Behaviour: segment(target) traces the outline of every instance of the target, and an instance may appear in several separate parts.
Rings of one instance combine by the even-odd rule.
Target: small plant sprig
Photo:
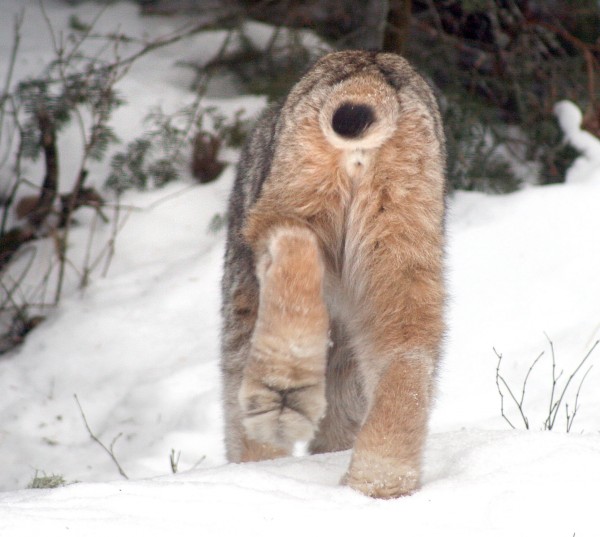
[[[28,483],[27,488],[30,489],[43,489],[58,488],[67,485],[67,483],[62,475],[54,474],[48,475],[44,475],[46,474],[40,476],[38,470],[36,470],[35,474],[31,481]]]
[[[112,441],[108,448],[93,432],[87,420],[86,416],[82,407],[76,394],[75,393],[74,398],[79,410],[86,429],[91,439],[101,447],[109,456],[115,465],[120,475],[127,480],[130,479],[123,469],[114,453],[114,446],[116,442],[122,435],[120,432]]]
[[[176,451],[172,448],[170,452],[169,459],[170,466],[172,474],[176,474],[180,471],[179,464],[181,453],[181,451]],[[196,461],[196,463],[188,470],[194,470],[205,460],[206,456],[204,455]]]
[[[581,377],[575,394],[574,403],[570,406],[567,400],[567,392],[572,382],[591,356],[596,348],[600,344],[600,340],[595,341],[592,346],[562,385],[561,387],[559,382],[563,375],[564,371],[557,372],[557,365],[554,345],[551,339],[546,336],[550,348],[551,364],[551,377],[549,402],[542,423],[543,430],[554,430],[559,413],[564,409],[566,417],[566,432],[571,432],[579,407],[579,400],[583,384],[593,365],[590,365]],[[513,389],[500,372],[503,356],[494,347],[494,352],[497,358],[497,363],[495,380],[500,399],[501,417],[514,429],[518,428],[506,414],[504,400],[506,395],[516,408],[525,428],[529,431],[531,422],[525,408],[525,398],[529,379],[533,370],[544,356],[546,351],[541,352],[530,365],[522,383],[519,396],[514,393],[518,390]]]

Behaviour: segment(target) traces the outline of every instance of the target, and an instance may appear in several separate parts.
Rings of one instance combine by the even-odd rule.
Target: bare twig
[[[125,479],[129,479],[127,475],[119,463],[114,453],[114,446],[116,442],[120,437],[123,433],[119,433],[113,440],[110,445],[110,447],[106,447],[102,442],[92,431],[89,425],[84,412],[78,398],[76,394],[74,394],[75,400],[80,412],[85,425],[86,429],[90,436],[93,441],[100,445],[103,450],[108,454],[116,466],[121,476],[125,478]]]
[[[0,96],[0,142],[2,141],[4,129],[5,106],[6,102],[9,98],[9,92],[19,48],[21,37],[21,29],[24,18],[24,9],[20,13],[15,16],[14,27],[14,34],[13,43],[9,59],[9,65],[5,76],[4,87],[1,95]]]
[[[567,432],[570,432],[577,413],[579,407],[578,403],[581,389],[586,378],[593,366],[590,366],[585,373],[582,378],[581,382],[580,382],[576,393],[574,406],[573,411],[570,415],[569,410],[568,404],[565,404],[566,412]]]
[[[540,353],[530,366],[524,379],[522,386],[520,399],[518,400],[504,378],[500,373],[500,368],[502,357],[494,348],[495,353],[498,358],[498,362],[496,370],[496,384],[501,397],[501,410],[502,416],[514,430],[515,427],[506,416],[504,412],[503,399],[503,394],[500,387],[500,383],[504,386],[518,409],[526,429],[529,429],[529,421],[524,410],[524,402],[527,385],[530,375],[535,366],[544,354],[544,352]]]
[[[65,58],[65,63],[68,64],[71,60],[77,53],[84,41],[89,38],[98,21],[108,8],[109,4],[108,3],[101,8],[100,8],[92,20],[87,26],[80,37],[69,52]]]
[[[179,462],[181,454],[181,451],[176,452],[172,448],[169,457],[171,470],[173,474],[178,473],[179,471]],[[189,470],[195,470],[206,458],[205,454],[193,464]]]
[[[190,469],[190,470],[194,470],[206,459],[206,455],[204,455],[195,463],[194,464]]]
[[[506,415],[504,411],[504,395],[502,391],[500,385],[501,381],[506,387],[506,383],[500,374],[500,366],[502,358],[502,355],[497,352],[494,347],[494,352],[498,359],[496,370],[496,384],[498,392],[500,396],[501,415],[505,421],[509,424],[512,429],[516,428]],[[513,398],[514,401],[514,395]]]
[[[564,398],[568,388],[572,380],[591,355],[600,342],[600,340],[597,340],[569,377],[562,390],[558,399],[552,408],[551,412],[546,421],[546,427],[549,431],[553,428],[560,406]],[[587,372],[582,381],[586,379]]]
[[[572,381],[600,343],[600,339],[596,341],[565,382],[557,398],[558,383],[564,372],[556,373],[556,357],[553,343],[546,334],[551,351],[551,362],[552,372],[550,392],[550,399],[543,426],[544,430],[553,430],[560,409],[564,402],[566,414],[566,431],[570,432],[579,407],[579,399],[583,384],[592,367],[588,368],[580,382],[575,395],[574,405],[571,409],[565,399],[568,389]],[[530,429],[530,421],[525,412],[524,403],[527,385],[531,374],[536,365],[544,355],[544,352],[540,353],[530,366],[524,379],[521,391],[521,396],[518,400],[512,389],[500,372],[503,356],[493,348],[498,359],[496,370],[496,384],[500,399],[501,417],[514,429],[516,428],[505,413],[504,398],[506,392],[518,410],[526,429]]]
[[[125,216],[121,217],[123,212],[123,208],[118,202],[115,206],[115,213],[112,222],[112,229],[111,236],[104,249],[100,252],[94,265],[100,262],[100,259],[106,254],[106,258],[102,272],[102,276],[105,277],[108,273],[115,251],[116,242],[118,234],[124,227],[132,213],[132,209],[126,209]]]
[[[23,249],[20,253],[20,257],[24,257],[26,255],[31,254],[26,264],[18,278],[13,282],[9,289],[1,278],[0,280],[0,284],[6,295],[0,305],[0,311],[2,311],[6,308],[8,303],[10,303],[20,312],[24,307],[17,304],[14,299],[14,295],[20,288],[22,282],[32,266],[37,253],[35,248],[32,247]]]

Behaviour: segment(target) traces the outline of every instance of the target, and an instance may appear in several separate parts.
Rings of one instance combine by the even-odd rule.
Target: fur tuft
[[[379,148],[396,130],[399,113],[399,105],[395,90],[375,74],[361,74],[332,86],[320,109],[319,116],[320,127],[328,142],[335,148],[353,151],[357,149],[364,150]]]

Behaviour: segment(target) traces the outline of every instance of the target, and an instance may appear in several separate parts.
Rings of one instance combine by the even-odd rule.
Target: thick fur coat
[[[223,283],[222,363],[227,455],[231,461],[252,461],[290,455],[296,441],[309,441],[312,453],[354,449],[350,465],[343,482],[369,496],[387,498],[411,493],[418,486],[433,383],[444,330],[443,232],[444,228],[445,160],[444,136],[437,104],[429,86],[404,59],[394,54],[348,51],[325,55],[293,88],[283,104],[268,110],[259,121],[241,157],[229,207],[229,223]]]

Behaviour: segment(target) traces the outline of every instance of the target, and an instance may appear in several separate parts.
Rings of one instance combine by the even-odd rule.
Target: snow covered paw
[[[402,463],[396,459],[383,457],[373,454],[355,454],[350,467],[343,479],[342,483],[366,495],[374,498],[389,499],[412,494],[419,486],[419,473],[418,469]]]
[[[283,386],[276,386],[252,379],[247,378],[243,381],[240,393],[240,403],[243,413],[243,423],[248,437],[257,441],[288,448],[296,441],[306,441],[312,439],[325,412],[326,404],[324,382],[311,385]]]

